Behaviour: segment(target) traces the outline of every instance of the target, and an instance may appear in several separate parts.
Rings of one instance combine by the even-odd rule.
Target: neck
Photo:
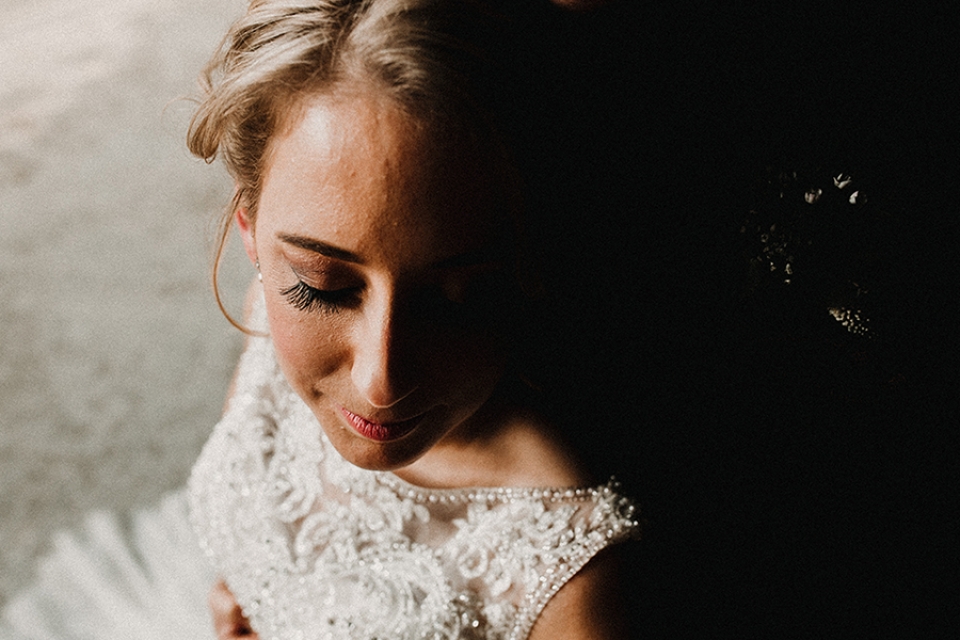
[[[414,463],[394,472],[396,476],[409,483],[426,488],[448,488],[522,486],[537,487],[580,486],[590,483],[590,479],[570,451],[566,449],[553,428],[534,410],[507,397],[499,396],[487,403],[469,420],[456,429]]]

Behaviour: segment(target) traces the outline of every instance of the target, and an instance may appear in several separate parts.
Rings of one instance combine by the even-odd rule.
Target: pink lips
[[[341,407],[340,411],[348,421],[361,436],[379,442],[384,442],[399,439],[414,429],[423,415],[403,421],[387,423],[374,423]]]

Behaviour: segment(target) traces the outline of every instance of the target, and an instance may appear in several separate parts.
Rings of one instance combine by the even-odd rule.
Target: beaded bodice
[[[362,470],[343,460],[328,441],[314,415],[283,380],[268,338],[252,338],[241,360],[234,397],[195,466],[189,488],[192,518],[203,547],[263,640],[525,638],[548,600],[600,549],[638,533],[633,504],[616,493],[613,484],[587,489],[494,488],[490,489],[426,490],[407,483],[390,473]]]

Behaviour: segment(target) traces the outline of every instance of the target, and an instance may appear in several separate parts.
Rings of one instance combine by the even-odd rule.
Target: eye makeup
[[[336,313],[349,303],[354,300],[358,289],[354,287],[332,290],[324,290],[313,287],[298,279],[297,283],[290,287],[281,290],[280,294],[286,298],[289,304],[303,312],[316,311],[331,313]]]

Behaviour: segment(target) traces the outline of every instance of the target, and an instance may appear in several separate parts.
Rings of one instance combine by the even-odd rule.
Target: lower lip
[[[400,422],[381,424],[372,422],[341,407],[340,411],[350,425],[363,437],[378,442],[385,442],[399,439],[414,429],[423,415]]]

